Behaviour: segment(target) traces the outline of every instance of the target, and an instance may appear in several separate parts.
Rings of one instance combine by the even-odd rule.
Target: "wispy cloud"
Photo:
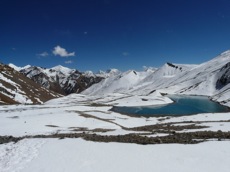
[[[66,57],[75,56],[75,52],[68,53],[65,48],[63,48],[58,45],[59,46],[54,47],[53,54],[56,56]]]
[[[122,55],[125,56],[125,57],[130,55],[130,53],[128,52],[123,52]]]
[[[36,54],[41,57],[46,57],[50,55],[46,52],[43,52],[39,54]]]
[[[65,61],[65,64],[72,64],[74,62],[70,60],[69,61]]]

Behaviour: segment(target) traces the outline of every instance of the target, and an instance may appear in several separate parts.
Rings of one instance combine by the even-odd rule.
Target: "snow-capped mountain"
[[[84,90],[94,84],[100,82],[103,78],[103,77],[95,75],[90,71],[88,71],[84,73],[77,71],[79,70],[71,69],[60,65],[52,68],[45,68],[33,66],[24,67],[20,72],[37,83],[43,86],[44,87],[61,94],[66,95],[72,93],[78,93]]]
[[[178,94],[199,95],[212,96],[212,98],[224,104],[230,100],[230,58],[230,51],[226,51],[215,58],[207,62],[203,63],[199,65],[191,65],[177,64],[167,63],[160,68],[153,72],[146,72],[148,71],[141,72],[129,71],[115,76],[109,77],[105,79],[99,83],[94,85],[83,92],[83,94],[97,95],[109,93],[125,93],[135,95],[148,95],[152,93],[156,90],[160,91],[161,93]]]
[[[92,95],[99,94],[104,94],[108,93],[117,92],[123,93],[124,92],[128,92],[133,89],[133,86],[137,85],[142,80],[153,73],[155,71],[149,70],[142,72],[138,72],[133,70],[129,70],[129,71],[123,73],[119,72],[114,73],[114,72],[106,78],[100,82],[91,87],[83,92],[83,94],[88,94]]]
[[[53,98],[61,97],[60,96],[60,95],[52,91],[46,89],[42,87],[38,84],[34,82],[17,71],[7,65],[1,64],[0,65],[0,104],[9,104],[26,103],[30,104],[35,103],[35,104],[40,103],[42,103]]]
[[[11,63],[10,63],[7,65],[19,72],[21,70],[31,67],[31,65],[27,65],[23,67],[19,67]]]
[[[122,73],[122,72],[117,69],[109,69],[105,71],[103,71],[101,70],[96,73],[96,75],[102,77],[102,78],[106,78],[118,75]]]

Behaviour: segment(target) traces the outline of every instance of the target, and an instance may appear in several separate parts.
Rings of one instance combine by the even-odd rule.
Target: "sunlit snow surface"
[[[199,65],[184,65],[167,63],[156,71],[151,70],[142,72],[130,71],[120,73],[116,71],[109,77],[83,92],[84,95],[74,94],[64,97],[52,100],[42,105],[22,105],[0,106],[0,135],[6,135],[19,136],[45,134],[46,135],[57,133],[80,133],[84,131],[88,133],[95,133],[98,135],[122,135],[133,133],[146,134],[146,132],[139,132],[132,130],[125,130],[129,128],[149,125],[173,123],[174,126],[188,125],[195,121],[195,125],[209,127],[200,129],[185,129],[176,132],[181,133],[200,131],[219,131],[230,132],[230,113],[207,113],[188,116],[172,117],[148,117],[150,118],[128,116],[110,111],[113,106],[137,106],[160,105],[172,103],[171,99],[165,97],[160,93],[195,95],[204,95],[209,96],[214,100],[230,107],[230,99],[229,84],[219,89],[216,88],[216,83],[219,77],[223,75],[225,71],[221,70],[230,60],[230,51],[226,51],[214,59]],[[125,143],[104,143],[88,141],[79,138],[75,139],[64,138],[66,139],[24,139],[16,143],[0,144],[0,171],[6,172],[10,171],[35,172],[48,172],[52,171],[59,172],[73,172],[78,171],[85,172],[98,171],[117,172],[124,171],[141,172],[139,171],[150,172],[154,171],[161,172],[187,172],[202,171],[214,172],[219,171],[224,172],[228,172],[230,168],[230,141],[226,140],[222,141],[210,140],[206,142],[192,145],[174,144],[146,145],[141,145]],[[154,133],[148,133],[147,137],[154,137],[167,135],[167,133]],[[106,129],[106,132],[100,132],[93,129]],[[61,68],[66,72],[69,73],[68,69]]]
[[[226,51],[215,58],[199,65],[195,65],[175,64],[167,63],[155,71],[148,71],[140,72],[130,71],[107,78],[85,90],[82,94],[91,95],[101,95],[111,93],[122,93],[134,95],[148,95],[152,93],[157,90],[162,93],[173,94],[198,95],[203,95],[212,97],[213,99],[226,105],[230,105],[230,84],[226,83],[226,85],[222,88],[217,88],[217,82],[222,76],[230,71],[229,66],[226,69],[226,65],[230,63],[230,51]]]
[[[38,172],[43,171],[66,171],[70,172],[81,171],[109,171],[113,172],[122,171],[174,171],[178,172],[191,171],[205,171],[214,172],[218,171],[227,172],[230,167],[230,156],[229,141],[223,141],[219,142],[213,141],[192,145],[167,144],[159,145],[142,145],[122,143],[103,143],[87,141],[80,139],[24,139],[16,143],[0,144],[0,172],[17,171],[27,172],[32,171]],[[43,134],[64,133],[76,132],[72,128],[86,128],[90,130],[100,128],[113,130],[103,133],[97,132],[97,134],[106,135],[121,135],[136,132],[126,130],[121,127],[133,127],[171,122],[194,121],[210,121],[201,124],[211,127],[209,128],[193,130],[194,131],[202,131],[207,130],[216,131],[220,130],[225,131],[230,131],[230,126],[229,122],[219,123],[213,121],[230,120],[230,113],[206,114],[200,114],[191,116],[173,117],[162,120],[162,117],[141,118],[128,116],[109,111],[113,104],[126,104],[128,100],[130,106],[140,104],[142,97],[123,94],[109,94],[102,96],[89,96],[74,94],[68,96],[52,100],[42,105],[22,105],[0,106],[0,135],[8,135],[19,136]],[[142,101],[143,105],[151,103],[154,104],[171,103],[171,100],[162,96],[157,92],[145,97],[151,101]],[[179,132],[191,132],[191,130],[183,130]],[[82,113],[92,116],[87,118]]]
[[[165,172],[185,172],[203,171],[214,172],[219,171],[224,172],[228,172],[230,167],[229,160],[230,151],[228,142],[208,142],[195,145],[180,145],[176,144],[164,145],[145,145],[110,143],[97,143],[85,141],[81,139],[66,139],[62,140],[52,139],[26,139],[14,144],[1,145],[0,150],[0,166],[1,172],[17,171],[30,172],[48,172],[52,171],[59,172],[74,172],[78,171],[85,172],[99,172],[103,171],[110,172],[124,172],[128,171],[137,172],[143,171],[148,172],[156,171]]]

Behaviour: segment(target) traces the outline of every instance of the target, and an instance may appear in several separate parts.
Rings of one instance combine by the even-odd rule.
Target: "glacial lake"
[[[168,97],[174,101],[174,103],[165,105],[147,106],[124,107],[122,107],[115,106],[111,109],[112,111],[124,114],[142,116],[174,116],[191,115],[201,113],[213,113],[224,112],[228,112],[230,111],[228,107],[224,106],[212,101],[207,97],[201,96],[194,96],[174,95],[169,95]]]

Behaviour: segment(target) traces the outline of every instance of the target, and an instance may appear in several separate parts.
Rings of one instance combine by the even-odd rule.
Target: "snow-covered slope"
[[[212,96],[219,93],[220,89],[217,86],[218,81],[224,72],[223,73],[222,69],[230,60],[230,52],[228,51],[223,53],[217,57],[209,61],[196,66],[186,66],[179,72],[170,71],[163,66],[159,71],[155,72],[151,77],[143,79],[143,83],[150,82],[150,83],[141,87],[137,90],[131,90],[135,93],[146,94],[150,92],[154,89],[155,90],[160,90],[164,93],[188,94]],[[168,73],[170,75],[164,75]],[[228,85],[225,84],[224,87]]]
[[[205,171],[212,172],[229,172],[230,166],[229,132],[230,128],[230,113],[214,113],[199,114],[190,116],[152,117],[147,118],[130,116],[124,115],[110,111],[112,105],[108,106],[98,106],[99,103],[114,101],[124,102],[126,95],[116,95],[95,97],[76,94],[71,95],[49,101],[42,105],[22,105],[0,106],[0,171],[3,172],[64,172],[74,172],[78,171],[89,172],[125,172],[127,171],[138,172],[142,171],[147,172],[157,171],[161,172],[201,172]],[[159,102],[159,98],[166,100],[163,96],[156,94],[153,98],[152,104]],[[202,142],[204,143],[195,144],[189,140]],[[11,142],[18,138],[19,139],[17,143]],[[149,140],[153,142],[144,142]]]
[[[7,65],[19,72],[21,70],[31,67],[31,65],[27,65],[23,67],[19,67],[11,63],[10,63]]]
[[[47,68],[49,69],[34,66],[30,66],[19,71],[23,74],[37,83],[51,90],[64,95],[72,93],[78,93],[84,90],[89,87],[95,83],[97,83],[103,79],[102,77],[96,75],[89,71],[85,73],[79,72],[78,70],[72,69],[59,65],[52,68]]]
[[[123,73],[119,73],[113,74],[106,78],[100,82],[91,87],[83,92],[83,94],[87,94],[94,95],[110,93],[117,92],[121,93],[133,89],[133,86],[140,82],[140,81],[148,76],[154,72],[149,70],[148,71],[142,72],[137,72],[133,70],[129,70],[129,71]]]
[[[107,78],[99,83],[94,85],[88,89],[83,92],[83,94],[98,95],[108,93],[125,93],[135,95],[148,95],[157,90],[163,93],[178,94],[200,95],[211,96],[215,96],[212,98],[224,104],[228,103],[230,99],[230,91],[229,93],[230,87],[230,51],[226,51],[215,58],[207,62],[203,63],[199,65],[188,65],[167,63],[160,68],[154,72],[134,72],[130,71],[116,76],[112,76]],[[222,97],[224,99],[219,99]]]
[[[158,69],[152,70],[154,69],[145,69],[147,70],[141,72],[137,72],[132,70],[122,73],[108,77],[102,81],[100,83],[96,84],[83,92],[83,94],[87,94],[94,95],[109,93],[117,92],[122,93],[132,93],[133,90],[141,90],[140,88],[149,84],[151,84],[154,82],[158,83],[160,85],[166,81],[161,80],[164,78],[167,80],[174,77],[179,74],[192,68],[196,67],[196,65],[175,65],[170,63],[166,63],[165,65]]]
[[[25,103],[29,104],[34,103],[42,103],[48,100],[53,98],[60,97],[58,94],[48,90],[44,88],[37,84],[9,66],[2,64],[0,64],[0,104],[6,104]]]

